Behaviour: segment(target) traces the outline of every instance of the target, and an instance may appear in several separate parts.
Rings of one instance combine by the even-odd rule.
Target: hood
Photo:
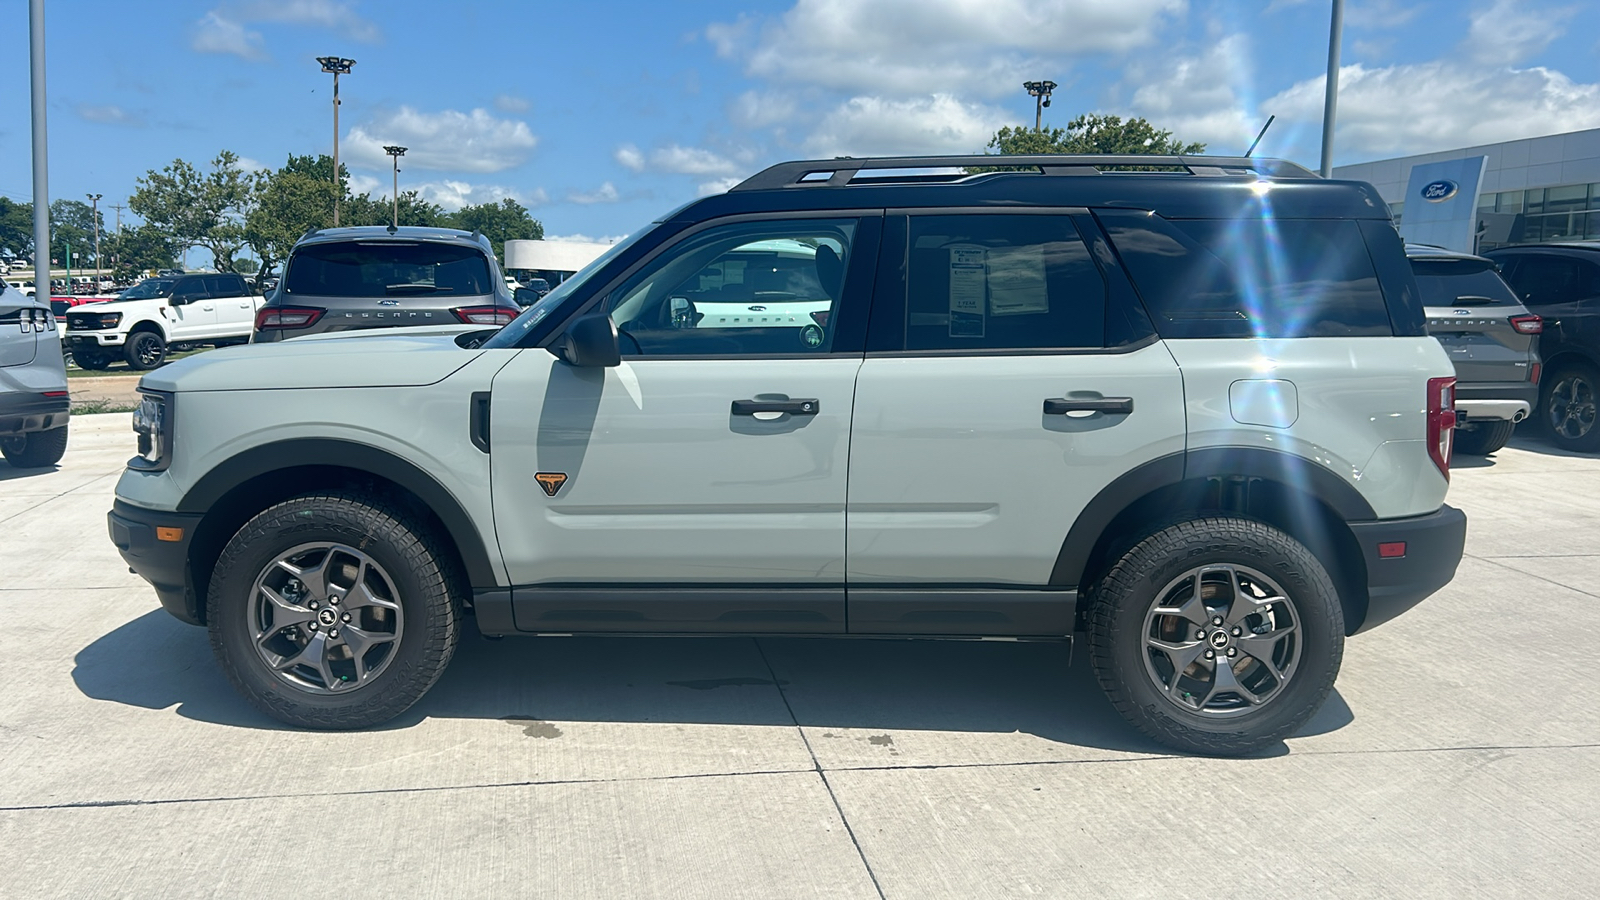
[[[135,299],[127,300],[101,299],[88,299],[84,302],[85,298],[76,297],[80,302],[75,305],[68,307],[67,312],[86,311],[89,307],[93,307],[95,312],[111,312],[125,310],[136,306],[147,305],[166,305],[166,298]]]
[[[436,383],[476,358],[483,351],[462,349],[449,334],[395,334],[400,328],[349,333],[350,338],[337,340],[298,340],[222,348],[180,360],[144,375],[139,387],[155,390],[180,392],[320,388],[419,386]]]

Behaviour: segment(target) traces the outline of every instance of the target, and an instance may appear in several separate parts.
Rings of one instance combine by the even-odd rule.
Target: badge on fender
[[[565,483],[568,477],[565,473],[551,473],[539,472],[534,475],[535,480],[549,497],[554,497]]]

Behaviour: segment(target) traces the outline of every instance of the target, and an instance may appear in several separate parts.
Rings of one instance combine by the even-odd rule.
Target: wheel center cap
[[[1226,648],[1230,642],[1230,637],[1226,631],[1221,630],[1217,630],[1212,632],[1209,638],[1209,642],[1213,648],[1218,650]]]
[[[336,611],[331,608],[324,608],[317,613],[317,620],[319,624],[325,627],[332,627],[337,623],[338,619]]]

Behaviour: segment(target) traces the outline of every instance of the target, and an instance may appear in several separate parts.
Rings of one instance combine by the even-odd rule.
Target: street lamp
[[[85,195],[91,200],[92,208],[92,223],[94,227],[94,261],[96,270],[97,280],[101,273],[100,236],[97,201],[104,195],[97,193]]]
[[[387,145],[382,149],[393,158],[394,171],[393,206],[393,216],[392,227],[397,229],[398,225],[398,159],[408,151],[406,147]]]
[[[333,154],[333,176],[335,191],[333,225],[339,226],[339,205],[342,188],[340,177],[338,142],[339,138],[339,126],[338,121],[340,101],[339,96],[339,74],[349,74],[356,60],[335,56],[316,57],[322,68],[322,72],[333,74],[333,115],[334,131]]]
[[[1036,131],[1042,130],[1042,109],[1051,105],[1050,97],[1053,90],[1058,86],[1054,81],[1027,81],[1023,85],[1029,95],[1036,99]]]

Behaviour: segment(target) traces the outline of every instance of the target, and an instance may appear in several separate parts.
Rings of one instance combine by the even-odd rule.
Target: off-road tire
[[[1135,543],[1091,589],[1088,599],[1091,658],[1099,683],[1117,711],[1142,732],[1160,743],[1186,752],[1218,756],[1244,755],[1263,749],[1295,733],[1318,711],[1332,687],[1342,659],[1344,623],[1338,596],[1325,568],[1302,544],[1280,530],[1253,520],[1217,517],[1185,521],[1161,529]],[[1216,718],[1179,708],[1164,695],[1145,670],[1145,622],[1159,591],[1188,570],[1214,563],[1250,567],[1277,581],[1293,603],[1299,623],[1298,667],[1278,695],[1259,707],[1234,718]]]
[[[1600,389],[1600,372],[1586,362],[1574,361],[1560,364],[1552,371],[1546,371],[1541,379],[1539,408],[1537,413],[1543,433],[1552,444],[1563,450],[1586,453],[1600,450],[1600,422],[1594,419],[1592,409],[1595,392]],[[1568,422],[1562,414],[1565,404],[1553,402],[1552,396],[1563,384],[1576,378],[1584,387],[1591,409],[1587,429],[1581,420]],[[1563,421],[1552,421],[1560,415]]]
[[[63,456],[68,442],[68,426],[64,425],[50,430],[28,433],[23,435],[0,438],[0,453],[14,466],[20,468],[36,468],[54,466]]]
[[[164,361],[167,353],[167,347],[161,336],[151,331],[141,331],[129,335],[124,347],[124,357],[130,369],[144,371],[156,368]]]
[[[111,363],[113,358],[109,353],[92,351],[73,351],[72,358],[79,368],[85,370],[99,371],[107,369]]]
[[[225,546],[211,578],[207,600],[207,622],[213,651],[232,684],[255,708],[286,724],[317,729],[356,729],[380,724],[406,711],[430,689],[448,665],[458,641],[465,579],[439,539],[413,515],[381,498],[342,492],[300,496],[270,507],[247,522]],[[300,544],[327,540],[359,548],[379,563],[395,581],[403,614],[403,633],[392,661],[367,684],[339,694],[304,692],[284,683],[268,667],[251,642],[249,615],[256,578],[278,555]]]
[[[1470,427],[1457,429],[1454,439],[1454,451],[1470,455],[1485,456],[1492,454],[1505,447],[1514,433],[1515,423],[1508,420],[1496,420],[1498,421],[1473,423]]]

